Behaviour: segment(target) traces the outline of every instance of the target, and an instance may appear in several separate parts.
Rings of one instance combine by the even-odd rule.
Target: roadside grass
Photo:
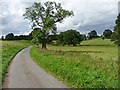
[[[0,49],[3,49],[1,51],[2,55],[0,61],[1,62],[2,62],[1,70],[0,73],[2,73],[2,78],[4,78],[6,73],[7,68],[10,62],[15,55],[21,50],[27,47],[31,44],[32,45],[30,42],[31,41],[20,40],[22,41],[0,41],[0,43],[2,43],[0,47]]]
[[[64,83],[69,87],[74,88],[118,88],[118,47],[117,47],[114,45],[110,45],[109,46],[110,42],[107,47],[107,45],[86,45],[78,46],[74,47],[68,46],[62,47],[64,46],[58,46],[46,45],[48,46],[48,50],[42,50],[38,47],[35,46],[31,49],[30,54],[34,61],[48,72],[60,80]],[[102,40],[98,41],[101,42],[101,41]],[[107,41],[109,42],[109,40]],[[83,43],[85,43],[84,41]],[[96,43],[96,40],[95,41]]]

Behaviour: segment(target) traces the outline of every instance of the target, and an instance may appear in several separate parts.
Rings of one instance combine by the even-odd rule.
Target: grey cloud
[[[67,18],[62,24],[57,23],[58,28],[58,32],[64,31],[70,29],[75,29],[81,32],[82,33],[87,33],[92,30],[94,29],[99,33],[97,34],[102,34],[103,30],[108,29],[109,29],[113,30],[115,23],[114,23],[117,16],[117,0],[111,0],[111,3],[110,0],[104,0],[104,2],[99,0],[91,0],[93,1],[87,0],[58,0],[56,1],[62,3],[63,8],[67,9],[68,10],[73,10],[75,14],[75,16],[71,18]],[[8,6],[4,6],[4,12],[2,9],[3,14],[2,21],[2,31],[4,35],[5,35],[10,32],[12,32],[16,34],[20,34],[29,33],[31,31],[29,23],[25,20],[24,21],[21,13],[18,13],[18,11],[25,11],[25,8],[32,5],[33,1],[29,0],[26,2],[23,0],[21,2],[15,3],[3,2],[5,3],[4,5],[8,4],[6,5]],[[36,0],[38,1],[42,1],[43,4],[43,0]],[[46,1],[48,0],[44,0]],[[13,8],[13,12],[12,10]],[[1,16],[0,18],[1,20]],[[19,8],[16,8],[17,7]]]

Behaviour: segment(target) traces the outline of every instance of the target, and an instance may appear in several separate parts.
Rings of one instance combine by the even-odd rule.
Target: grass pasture
[[[47,71],[60,80],[68,86],[72,88],[118,88],[118,47],[117,47],[107,39],[107,41],[105,38],[104,42],[102,39],[92,39],[94,40],[84,41],[83,41],[81,46],[71,47],[73,46],[64,46],[66,47],[61,46],[57,46],[47,45],[48,47],[48,51],[41,50],[39,47],[33,47],[30,52],[31,56],[35,62]],[[99,44],[96,43],[99,42]]]
[[[86,40],[81,43],[81,45],[88,46],[115,46],[114,42],[111,42],[110,39],[104,39],[104,40],[101,38],[95,38],[97,39]]]

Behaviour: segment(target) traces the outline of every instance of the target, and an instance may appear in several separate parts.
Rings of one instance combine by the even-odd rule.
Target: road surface
[[[28,46],[30,47],[24,49],[15,56],[12,61],[10,65],[9,66],[7,75],[4,80],[3,84],[3,88],[66,88],[67,90],[67,87],[51,75],[50,74],[46,72],[34,62],[31,58],[29,53],[31,48],[32,48],[32,46]]]

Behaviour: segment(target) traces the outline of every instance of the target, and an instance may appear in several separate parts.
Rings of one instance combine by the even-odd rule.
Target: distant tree
[[[62,45],[71,45],[76,46],[77,44],[81,44],[79,43],[83,40],[81,40],[81,36],[79,32],[75,30],[71,30],[73,29],[69,30],[68,30],[62,33],[61,34],[61,38],[60,39],[61,41],[60,42],[64,44]],[[62,39],[62,37],[63,37],[63,38]]]
[[[119,46],[120,46],[120,14],[119,14],[115,23],[116,23],[115,27],[114,28],[114,32],[113,32],[111,37],[111,41],[114,41],[115,44]]]
[[[119,39],[118,41],[119,34],[117,32],[113,32],[111,36],[111,41],[115,41],[114,42],[117,46],[119,43]]]
[[[49,36],[50,30],[53,34],[55,33],[57,29],[56,24],[58,22],[62,22],[64,18],[71,16],[73,16],[73,12],[71,11],[66,10],[62,8],[60,3],[56,4],[58,3],[47,1],[49,2],[46,2],[45,1],[44,6],[40,3],[36,3],[36,2],[31,6],[27,8],[26,7],[26,11],[24,15],[22,15],[26,18],[24,19],[29,19],[31,21],[32,25],[31,27],[34,29],[37,28],[39,28],[34,35],[36,36],[33,36],[33,40],[31,40],[37,43],[39,43],[39,42],[38,38],[42,37],[42,48],[47,49],[46,45],[46,41],[48,34]]]
[[[4,40],[4,36],[1,36],[1,40]]]
[[[112,34],[112,31],[108,29],[107,29],[103,32],[103,36],[108,39],[110,39]]]
[[[14,36],[14,40],[20,40],[19,36]]]
[[[64,32],[60,32],[60,34],[58,34],[57,39],[57,43],[60,44],[61,43],[62,45],[64,41],[63,38]]]
[[[29,35],[20,35],[18,36],[14,36],[14,40],[30,40]]]
[[[14,40],[14,34],[12,33],[10,33],[6,35],[5,40]]]
[[[81,34],[81,39],[82,41],[87,39],[87,38],[85,34]]]
[[[32,40],[33,39],[32,35],[32,31],[30,34],[29,32],[28,39],[28,40]]]
[[[91,39],[98,37],[97,34],[98,33],[94,30],[88,33],[88,38]]]

